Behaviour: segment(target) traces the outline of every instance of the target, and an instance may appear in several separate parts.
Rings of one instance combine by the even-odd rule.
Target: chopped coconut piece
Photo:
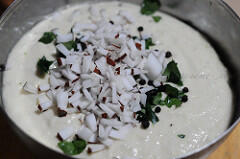
[[[59,44],[56,46],[57,50],[63,54],[63,55],[67,56],[71,53],[70,52],[64,45],[60,43],[61,44]]]
[[[29,93],[36,94],[38,92],[37,88],[30,84],[28,83],[30,82],[26,82],[23,87],[24,90]]]
[[[39,104],[38,109],[39,107],[40,112],[41,110],[42,112],[47,110],[52,106],[52,102],[50,101],[48,102],[47,102]]]
[[[80,99],[82,96],[83,95],[79,93],[81,92],[77,92],[73,94],[69,99],[69,103],[72,103],[78,100],[80,100]]]
[[[100,103],[102,104],[99,104],[99,106],[102,110],[108,114],[108,117],[112,118],[114,116],[115,112],[113,111],[104,104]]]
[[[92,153],[100,151],[105,149],[105,146],[101,144],[89,144],[88,147],[88,152]]]
[[[148,71],[148,76],[151,78],[149,79],[155,80],[159,75],[160,77],[160,75],[162,71],[162,66],[161,64],[155,56],[156,55],[150,54],[148,57],[147,61],[146,66],[145,66]]]
[[[61,110],[65,110],[67,108],[68,102],[68,93],[63,91],[60,91],[56,96],[58,109],[59,107]]]
[[[101,124],[100,124],[98,129],[98,133],[99,137],[103,139],[106,138],[106,134],[104,126]]]
[[[72,40],[73,40],[73,36],[70,32],[69,34],[61,35],[60,33],[57,37],[57,43],[61,43],[68,42]]]
[[[58,137],[61,139],[59,140],[63,140],[62,141],[67,139],[74,135],[75,132],[73,127],[70,126],[66,128],[60,131],[59,130]]]
[[[80,137],[80,138],[85,140],[88,141],[89,141],[89,140],[94,134],[90,129],[84,126],[77,132],[78,137]]]
[[[48,91],[50,89],[50,85],[48,84],[43,84],[39,85],[39,90],[42,91]]]
[[[118,103],[118,99],[116,87],[115,83],[112,83],[112,103],[116,103],[114,104]]]
[[[94,135],[90,137],[89,142],[90,143],[96,143],[97,141],[97,135],[95,133]]]
[[[102,119],[101,118],[100,123],[106,126],[119,127],[120,127],[124,124],[123,123],[117,120],[113,119]]]
[[[82,90],[84,95],[89,101],[93,101],[93,99],[91,95],[88,91],[87,89],[84,89]]]
[[[97,131],[97,122],[94,114],[90,114],[86,116],[86,124],[93,132]]]
[[[143,105],[146,105],[147,96],[144,92],[143,94],[141,94],[140,100]]]

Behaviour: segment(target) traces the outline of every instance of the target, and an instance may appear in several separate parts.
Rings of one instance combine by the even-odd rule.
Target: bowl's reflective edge
[[[161,10],[178,18],[199,31],[203,34],[216,50],[219,54],[220,58],[228,69],[230,77],[229,82],[234,94],[234,104],[233,117],[229,127],[223,134],[209,144],[193,152],[179,158],[192,158],[203,157],[206,153],[214,150],[227,136],[240,121],[240,100],[239,96],[240,86],[238,83],[240,75],[240,55],[237,50],[240,50],[240,19],[228,5],[221,0],[202,0],[198,1],[194,0],[161,0],[162,4]],[[69,4],[100,1],[102,0],[50,0],[33,1],[31,0],[15,0],[14,2],[0,18],[0,44],[1,50],[0,59],[0,63],[5,63],[8,55],[14,45],[22,36],[26,32],[41,20],[42,20],[45,15],[52,13],[58,9]],[[53,158],[51,159],[71,158],[54,151],[41,144],[29,136],[24,132],[10,119],[5,111],[2,101],[2,73],[0,73],[0,96],[1,94],[0,103],[0,110],[11,126],[21,139],[39,158]],[[131,3],[140,3],[140,0],[135,0]],[[123,2],[128,0],[119,0]],[[15,28],[19,27],[18,30]]]

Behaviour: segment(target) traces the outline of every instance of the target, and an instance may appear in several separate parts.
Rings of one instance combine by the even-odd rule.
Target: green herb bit
[[[182,139],[183,139],[187,136],[183,134],[182,134],[178,134],[177,136]]]
[[[165,92],[169,97],[173,98],[177,98],[179,94],[179,90],[176,88],[168,84],[166,84],[165,87]]]
[[[163,93],[159,92],[158,93],[153,99],[153,104],[155,105],[159,105],[164,104],[161,102],[163,102],[161,98],[162,98],[162,94]]]
[[[163,18],[160,16],[152,16],[153,20],[157,23],[158,22]]]
[[[156,114],[153,110],[152,107],[154,106],[152,106],[148,104],[147,103],[145,110],[146,111],[146,115],[147,119],[153,123],[154,124],[156,124],[159,120],[159,119]]]
[[[81,139],[77,140],[75,140],[71,142],[63,141],[58,143],[58,146],[65,154],[73,156],[71,155],[77,155],[83,152],[87,145],[86,141],[85,141]]]
[[[171,82],[176,84],[180,86],[182,86],[183,85],[181,77],[181,74],[179,70],[176,62],[174,61],[170,61],[172,62],[169,62],[165,71],[163,74],[165,76],[167,76],[167,82]]]
[[[153,106],[149,104],[146,104],[146,105],[142,110],[137,112],[137,119],[139,122],[150,121],[154,124],[158,122],[159,120],[159,119],[156,114],[153,110]]]
[[[165,101],[165,105],[169,108],[170,108],[175,105],[176,107],[180,107],[182,105],[182,101],[180,99],[176,98],[174,98],[166,97],[164,103]]]
[[[138,114],[137,120],[140,122],[150,121],[154,124],[158,122],[159,120],[159,119],[156,114],[153,110],[153,109],[155,106],[153,103],[154,97],[155,97],[157,92],[156,91],[158,90],[152,90],[146,93],[147,95],[147,102],[145,106],[146,107],[142,107],[142,110],[136,113]],[[158,97],[162,96],[160,95],[162,94],[158,94]],[[156,101],[154,102],[157,102],[157,99],[155,99]]]
[[[75,41],[68,41],[70,42],[66,42],[62,44],[69,50],[73,49],[76,50],[77,49],[77,45]]]
[[[147,49],[151,48],[150,47],[150,46],[154,46],[155,45],[152,40],[152,38],[149,38],[145,39],[146,50]]]
[[[183,91],[181,91],[174,87],[168,84],[167,84],[160,86],[165,88],[160,90],[159,89],[154,89],[147,92],[146,91],[147,99],[145,107],[143,105],[141,111],[137,112],[137,120],[142,123],[147,121],[151,121],[154,124],[158,122],[159,120],[159,119],[156,114],[153,110],[157,105],[166,106],[169,108],[173,107],[171,106],[176,106],[176,108],[180,107],[181,106],[183,102],[182,100],[183,96],[186,96]],[[164,93],[167,95],[165,99],[162,99],[163,93]]]
[[[158,92],[156,96],[150,97],[148,95],[148,97],[150,104],[152,99],[152,102],[155,106],[158,105],[164,106],[165,105],[170,108],[175,105],[176,107],[177,108],[181,106],[183,102],[182,100],[183,96],[185,96],[184,92],[179,90],[176,88],[168,84],[166,84],[162,86],[164,87],[164,93],[168,96],[164,99],[162,99],[162,94],[163,92]]]
[[[165,87],[165,89],[166,87],[165,92],[168,96],[166,97],[164,101],[166,106],[170,108],[175,105],[176,107],[180,107],[182,103],[182,99],[181,101],[182,96],[184,96],[184,93],[181,91],[180,91],[176,88],[168,84],[166,84]]]
[[[41,59],[40,58],[37,64],[37,70],[40,76],[44,76],[49,70],[50,65],[54,62],[52,61],[48,61],[44,55]]]
[[[39,42],[41,42],[45,44],[49,44],[55,40],[56,39],[56,35],[52,32],[45,32],[41,38],[40,37]]]
[[[157,11],[161,6],[161,4],[159,0],[143,0],[141,11],[142,14],[147,15],[151,15]]]

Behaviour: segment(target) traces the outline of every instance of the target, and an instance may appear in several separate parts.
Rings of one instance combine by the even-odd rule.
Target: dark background
[[[8,6],[10,5],[13,0],[0,0],[0,14],[2,14],[2,13],[7,7]]]
[[[34,159],[33,155],[32,154],[18,138],[10,128],[7,123],[4,117],[0,114],[0,159]],[[10,5],[13,0],[0,0],[0,15],[3,13],[6,8]]]

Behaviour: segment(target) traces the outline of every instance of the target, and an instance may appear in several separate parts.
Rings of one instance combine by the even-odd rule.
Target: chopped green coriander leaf
[[[52,42],[56,39],[56,35],[52,32],[45,32],[41,38],[40,37],[39,42],[41,42],[45,44],[48,44]]]
[[[154,100],[153,102],[154,98],[156,101],[155,101],[156,103],[158,99],[156,98],[162,98],[160,97],[161,95],[161,91],[160,94],[157,94],[157,90],[152,90],[146,93],[147,97],[147,102],[145,106],[146,107],[142,107],[142,110],[138,112],[137,111],[138,116],[137,119],[139,122],[150,121],[154,124],[158,122],[159,120],[159,119],[156,114],[153,110],[153,108],[157,105],[153,104]],[[154,97],[157,96],[159,97]]]
[[[137,112],[137,120],[140,122],[150,121],[154,124],[158,122],[159,120],[159,119],[156,114],[153,110],[153,108],[152,110],[153,106],[149,104],[145,104],[147,105],[141,109],[143,110]]]
[[[165,105],[169,108],[170,108],[175,105],[176,107],[180,107],[182,103],[182,101],[180,99],[176,98],[171,98],[167,96],[165,99]]]
[[[83,152],[83,151],[86,147],[87,144],[86,141],[85,141],[81,139],[79,140],[75,140],[71,142],[65,141],[60,142],[59,141],[58,146],[65,154],[73,156],[71,155],[77,155]]]
[[[152,38],[149,38],[145,39],[146,50],[147,49],[151,48],[150,47],[150,46],[154,46],[155,45],[152,40]]]
[[[165,102],[165,100],[161,100],[159,104],[159,105],[163,106],[166,105]]]
[[[186,135],[182,134],[178,134],[177,136],[182,139],[184,139]]]
[[[176,62],[174,61],[170,61],[172,62],[169,62],[166,69],[163,74],[165,76],[167,76],[167,82],[171,82],[176,84],[180,86],[184,85],[183,84],[181,78],[181,74],[179,70]]]
[[[158,122],[159,120],[159,119],[156,114],[152,109],[152,106],[148,104],[147,104],[145,109],[146,113],[147,119],[153,123],[154,124]]]
[[[75,41],[68,41],[70,42],[66,42],[62,44],[69,50],[73,49],[76,50],[77,49],[77,45]]]
[[[37,64],[37,71],[40,76],[44,76],[49,70],[50,65],[54,62],[52,61],[48,61],[44,55],[41,59],[40,58]]]
[[[161,16],[152,16],[152,17],[155,22],[159,22],[162,18]]]
[[[179,90],[176,88],[168,84],[166,84],[165,87],[165,92],[169,97],[174,98],[178,98],[179,94]]]
[[[184,95],[184,93],[183,92],[178,90],[178,89],[168,84],[166,84],[165,86],[166,90],[165,88],[165,94],[166,92],[167,96],[164,101],[166,106],[170,108],[175,105],[176,107],[180,107],[182,103],[182,100],[181,100]]]
[[[161,4],[159,0],[143,0],[141,11],[142,14],[147,15],[151,15],[157,11],[161,6]]]
[[[159,88],[156,89],[156,88],[149,91],[145,93],[147,96],[146,104],[144,107],[143,105],[141,106],[142,110],[137,112],[137,120],[143,124],[143,122],[151,121],[154,124],[158,122],[159,120],[158,116],[155,114],[158,112],[154,111],[153,111],[157,105],[166,106],[169,108],[173,107],[174,106],[177,108],[181,106],[184,101],[186,102],[188,100],[183,100],[183,97],[186,96],[184,92],[181,90],[180,90],[169,84],[164,84],[166,85],[161,85],[162,89],[163,87],[164,89],[159,90]],[[164,94],[166,95],[165,99],[162,99],[163,95]]]
[[[162,99],[162,93],[160,92],[155,96],[154,96],[153,100],[153,104],[156,105],[161,105],[162,101],[161,97]]]

